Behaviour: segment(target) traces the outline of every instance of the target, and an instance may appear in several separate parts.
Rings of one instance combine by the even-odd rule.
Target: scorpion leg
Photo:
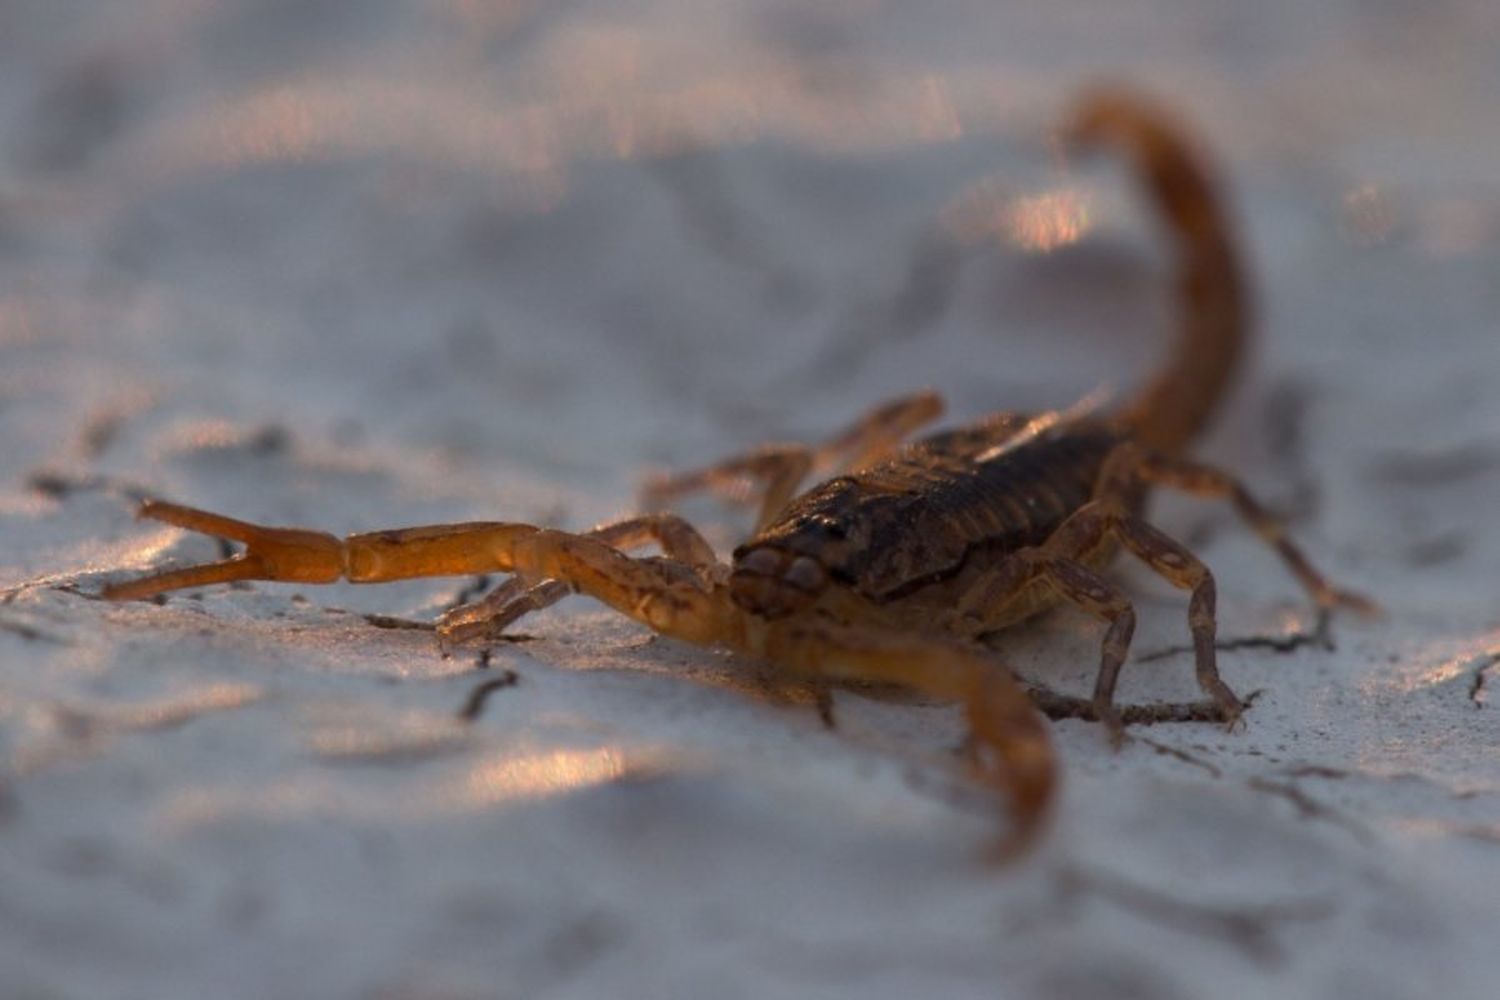
[[[856,468],[876,460],[898,446],[911,432],[942,415],[943,401],[936,392],[924,391],[894,399],[867,412],[843,431],[817,447],[797,444],[770,445],[698,470],[654,477],[642,489],[641,506],[649,509],[694,492],[706,491],[734,503],[758,503],[757,530],[765,526],[791,499],[811,471],[827,475],[844,468]]]
[[[1093,716],[1105,724],[1117,745],[1123,738],[1123,721],[1113,702],[1117,676],[1126,658],[1137,620],[1129,598],[1114,584],[1084,563],[1083,558],[1103,544],[1110,529],[1109,518],[1091,504],[1072,515],[1043,545],[1016,551],[969,585],[959,600],[954,618],[956,632],[977,636],[1012,622],[1025,613],[1027,593],[1037,584],[1047,585],[1072,604],[1107,623],[1092,703]]]
[[[1186,548],[1130,511],[1130,499],[1138,494],[1140,485],[1171,486],[1202,497],[1229,497],[1244,518],[1274,548],[1321,609],[1348,606],[1367,613],[1376,611],[1376,605],[1365,597],[1334,588],[1287,538],[1283,528],[1236,480],[1221,471],[1186,460],[1163,455],[1137,444],[1124,444],[1111,455],[1101,474],[1096,499],[1078,510],[1047,543],[1050,548],[1060,536],[1089,537],[1085,525],[1095,523],[1171,584],[1190,592],[1189,625],[1193,639],[1196,675],[1199,686],[1219,707],[1224,718],[1232,725],[1243,711],[1243,704],[1218,675],[1216,649],[1216,583],[1209,568]],[[1108,636],[1093,700],[1102,717],[1112,703],[1115,684],[1125,656],[1110,653]]]
[[[890,400],[869,410],[845,430],[818,447],[815,454],[815,465],[820,473],[828,474],[845,469],[857,469],[878,460],[902,444],[909,435],[942,415],[945,405],[941,395],[931,390],[925,390]]]
[[[789,444],[767,446],[699,470],[653,477],[643,487],[639,504],[646,509],[658,508],[679,497],[696,492],[706,491],[732,503],[758,503],[756,529],[763,527],[793,496],[814,465],[814,452],[806,446]]]
[[[1288,537],[1281,521],[1264,508],[1235,477],[1218,469],[1195,462],[1138,449],[1140,455],[1133,474],[1143,482],[1173,488],[1198,497],[1214,499],[1228,498],[1239,514],[1266,543],[1273,547],[1283,562],[1320,609],[1349,608],[1363,614],[1379,614],[1379,606],[1367,596],[1336,588],[1318,571]]]
[[[1107,489],[1104,495],[1078,509],[1042,546],[1017,551],[974,582],[960,600],[955,620],[957,631],[974,636],[1016,621],[1018,603],[1024,612],[1025,591],[1036,583],[1045,583],[1076,606],[1108,623],[1090,709],[1120,741],[1123,721],[1113,701],[1119,674],[1127,657],[1136,619],[1132,603],[1116,586],[1085,564],[1088,557],[1113,538],[1178,588],[1190,590],[1189,623],[1194,642],[1197,683],[1217,707],[1218,717],[1232,725],[1243,711],[1243,704],[1219,676],[1214,643],[1216,632],[1216,590],[1213,576],[1206,566],[1181,545],[1129,512]]]
[[[438,634],[446,641],[459,642],[478,637],[496,637],[525,614],[548,607],[574,591],[565,581],[549,579],[536,583],[521,576],[513,576],[480,600],[452,609],[440,617],[437,623]],[[626,551],[655,541],[667,557],[689,566],[707,582],[720,565],[711,546],[690,523],[672,514],[654,514],[632,517],[598,527],[582,535]]]
[[[1001,664],[970,644],[938,637],[820,620],[791,619],[766,624],[762,642],[753,650],[792,671],[814,679],[899,684],[929,695],[962,702],[972,736],[973,762],[979,781],[1000,791],[1008,800],[1015,823],[1002,845],[1001,856],[1013,856],[1033,840],[1041,828],[1057,786],[1057,763],[1046,725],[1025,692]]]
[[[1139,518],[1131,515],[1121,515],[1112,520],[1113,533],[1126,548],[1173,585],[1190,591],[1189,608],[1189,624],[1194,646],[1196,678],[1200,688],[1221,707],[1226,721],[1232,726],[1243,712],[1243,703],[1222,680],[1218,672],[1215,643],[1216,631],[1216,583],[1209,568],[1181,544]],[[1109,685],[1112,689],[1114,678],[1110,678]]]

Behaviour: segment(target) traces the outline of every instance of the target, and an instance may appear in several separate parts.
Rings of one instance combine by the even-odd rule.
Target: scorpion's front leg
[[[599,539],[517,523],[475,522],[426,526],[358,534],[341,539],[323,532],[261,526],[170,503],[153,501],[143,504],[140,515],[246,544],[245,551],[227,560],[155,574],[104,588],[103,597],[114,600],[136,599],[186,587],[241,580],[329,583],[344,579],[357,583],[377,583],[410,578],[512,572],[534,580],[556,579],[665,634],[701,643],[718,642],[729,627],[720,603],[709,598],[713,589],[699,570],[671,559],[633,559]]]
[[[814,679],[898,684],[932,696],[963,703],[973,739],[974,765],[980,781],[1001,791],[1011,808],[1013,825],[1002,846],[1002,855],[1012,855],[1030,843],[1041,828],[1057,788],[1057,763],[1046,725],[1025,692],[1003,666],[970,644],[933,636],[796,618],[764,624],[754,651],[793,671]]]
[[[756,529],[762,528],[790,500],[815,464],[814,450],[801,444],[767,445],[700,470],[651,477],[641,491],[640,504],[644,510],[658,509],[681,497],[700,492],[707,492],[731,503],[754,503],[757,507]]]
[[[842,469],[858,468],[880,458],[901,444],[913,431],[941,416],[945,404],[936,392],[924,391],[897,398],[874,408],[822,445],[784,444],[766,446],[698,470],[652,477],[643,488],[640,505],[649,510],[695,492],[707,492],[731,502],[757,504],[757,530],[765,525],[790,501],[810,472],[827,475]]]

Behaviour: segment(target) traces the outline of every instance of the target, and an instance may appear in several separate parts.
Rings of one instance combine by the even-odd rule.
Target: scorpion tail
[[[1086,96],[1077,107],[1064,133],[1070,144],[1081,147],[1106,146],[1121,152],[1131,161],[1140,184],[1171,233],[1180,313],[1179,341],[1173,357],[1121,414],[1141,442],[1167,453],[1177,453],[1207,424],[1235,373],[1247,336],[1249,308],[1239,253],[1204,160],[1173,118],[1139,96],[1115,90],[1102,90]]]
[[[1049,817],[1058,787],[1058,762],[1046,724],[1023,689],[1006,670],[983,650],[952,640],[873,627],[856,627],[794,617],[764,625],[763,645],[751,650],[810,678],[834,682],[895,683],[936,697],[956,699],[964,704],[970,728],[973,779],[996,792],[1008,808],[1010,824],[991,852],[995,860],[1013,859],[1034,843]]]

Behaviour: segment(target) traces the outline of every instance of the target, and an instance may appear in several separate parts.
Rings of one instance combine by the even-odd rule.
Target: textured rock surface
[[[1500,489],[1500,202],[1493,3],[1354,6],[1072,2],[1023,16],[964,1],[945,5],[458,2],[64,4],[35,0],[0,9],[0,990],[6,997],[889,997],[1494,996],[1493,930],[1500,911],[1499,535],[1488,522]],[[1158,519],[1216,567],[1229,683],[1262,694],[1239,732],[1190,725],[1144,730],[1119,754],[1088,724],[1055,725],[1068,779],[1053,834],[1038,854],[1002,871],[981,862],[993,819],[941,766],[962,732],[952,707],[839,693],[837,731],[745,663],[658,640],[580,600],[523,623],[532,640],[441,656],[428,632],[375,627],[369,613],[427,620],[474,581],[306,589],[258,584],[121,607],[88,599],[104,578],[164,560],[212,558],[214,543],[132,520],[132,489],[261,520],[346,531],[447,519],[511,517],[581,528],[625,509],[646,469],[697,463],[762,440],[819,436],[882,396],[925,384],[948,392],[956,415],[1069,402],[1106,379],[1123,390],[1161,354],[1167,310],[1154,236],[1115,169],[1055,166],[1044,132],[1078,83],[1102,76],[1132,80],[1182,107],[1226,167],[1254,257],[1262,321],[1253,369],[1202,453],[1247,475],[1330,573],[1385,603],[1384,622],[1337,621],[1323,643],[1281,569],[1224,509],[1169,499]],[[1192,697],[1181,598],[1125,568],[1143,615],[1123,698]],[[1091,622],[1059,612],[1002,645],[1020,672],[1061,689],[1086,691],[1099,637]],[[703,505],[692,510],[725,548],[743,526]]]

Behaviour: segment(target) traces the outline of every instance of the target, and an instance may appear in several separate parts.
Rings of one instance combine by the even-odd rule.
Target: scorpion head
[[[750,545],[737,551],[729,583],[731,600],[742,609],[767,618],[779,618],[807,609],[816,602],[828,583],[828,573],[816,559],[767,545]]]

